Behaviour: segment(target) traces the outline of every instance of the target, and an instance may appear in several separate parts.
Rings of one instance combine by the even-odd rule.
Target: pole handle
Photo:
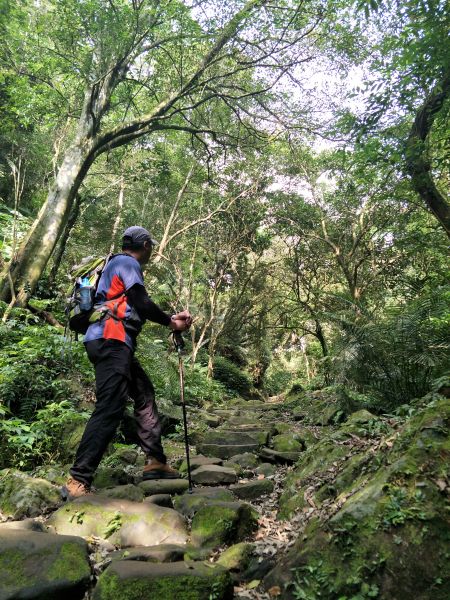
[[[185,342],[183,338],[182,333],[181,331],[173,331],[172,334],[172,339],[175,349],[179,352],[181,352],[185,347]]]

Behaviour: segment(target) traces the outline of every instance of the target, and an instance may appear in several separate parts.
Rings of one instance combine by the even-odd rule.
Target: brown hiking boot
[[[168,465],[159,461],[154,458],[149,458],[143,470],[143,480],[160,479],[175,479],[181,477],[179,473]]]
[[[89,486],[70,477],[67,481],[65,485],[61,489],[61,496],[64,501],[74,500],[79,497],[87,495],[91,493],[91,490]]]

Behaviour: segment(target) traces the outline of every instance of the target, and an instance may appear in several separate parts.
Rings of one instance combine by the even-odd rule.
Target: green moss
[[[68,542],[63,544],[57,557],[46,573],[47,580],[67,580],[71,582],[75,582],[89,578],[91,573],[89,565],[86,551],[79,543]]]
[[[6,590],[10,590],[22,587],[28,586],[33,583],[34,578],[30,577],[25,568],[24,561],[24,554],[18,550],[12,549],[8,549],[6,550],[0,551],[0,571],[2,579],[1,584]]]
[[[227,597],[227,592],[230,588],[230,580],[227,571],[218,572],[214,569],[206,568],[201,577],[189,575],[182,576],[178,575],[172,577],[168,575],[153,578],[137,577],[120,578],[110,569],[103,573],[95,590],[94,600],[141,600],[145,598],[152,598],[164,600],[211,600],[220,600]]]
[[[216,546],[226,542],[240,541],[253,530],[257,525],[258,514],[250,505],[233,503],[218,504],[212,505],[207,505],[203,507],[195,514],[192,524],[192,542],[197,545]]]
[[[243,543],[235,544],[223,552],[216,563],[224,567],[228,570],[236,571],[237,570],[245,570],[249,563],[249,560],[254,548],[253,544],[242,542]]]

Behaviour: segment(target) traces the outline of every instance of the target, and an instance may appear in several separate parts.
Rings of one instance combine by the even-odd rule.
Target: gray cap
[[[146,241],[150,242],[153,245],[158,245],[157,241],[151,237],[149,231],[142,227],[138,226],[131,226],[124,231],[122,238],[124,245],[138,244],[142,244]]]

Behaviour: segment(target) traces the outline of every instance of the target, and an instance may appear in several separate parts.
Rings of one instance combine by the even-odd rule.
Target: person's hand
[[[188,311],[183,311],[176,314],[171,317],[170,328],[175,331],[183,331],[188,330],[192,323],[192,317]]]

